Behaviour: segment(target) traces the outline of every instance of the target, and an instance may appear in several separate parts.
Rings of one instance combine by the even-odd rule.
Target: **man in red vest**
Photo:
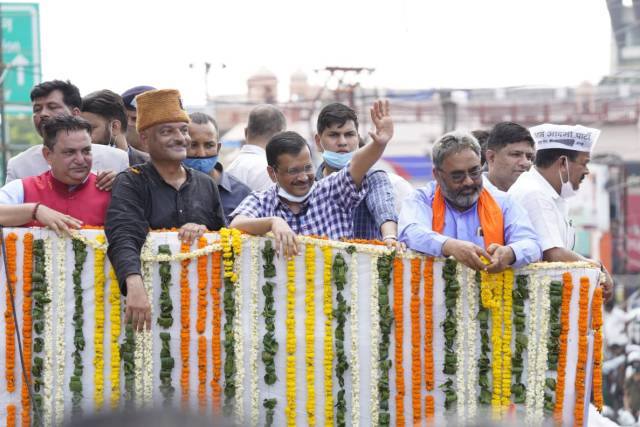
[[[87,121],[77,116],[64,115],[49,119],[43,127],[44,144],[42,153],[51,169],[39,175],[11,181],[0,190],[0,205],[12,205],[13,212],[6,206],[0,212],[0,218],[4,219],[4,225],[49,226],[56,231],[69,231],[68,227],[77,228],[82,225],[104,226],[105,215],[112,193],[99,190],[96,186],[96,175],[91,172],[92,161],[91,126]],[[25,216],[25,204],[31,204],[31,215]],[[49,210],[57,211],[61,216],[55,215]]]

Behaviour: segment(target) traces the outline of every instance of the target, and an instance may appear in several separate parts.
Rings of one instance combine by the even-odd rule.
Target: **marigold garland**
[[[32,282],[33,260],[33,234],[28,232],[23,235],[23,284],[22,288],[23,294],[23,305],[22,309],[23,315],[23,346],[25,369],[27,380],[31,384],[32,334],[33,325],[32,314]],[[30,399],[27,384],[23,381],[21,386],[22,422],[23,427],[30,427]]]
[[[602,307],[603,301],[603,292],[602,287],[598,286],[594,292],[592,303],[592,328],[594,332],[594,344],[593,367],[593,379],[592,383],[594,404],[600,413],[603,407],[602,371],[603,353],[603,337],[602,333],[603,319]]]
[[[207,406],[206,381],[207,370],[206,355],[206,338],[202,335],[205,331],[205,325],[207,313],[207,307],[206,290],[208,282],[207,261],[207,256],[200,256],[197,261],[198,283],[197,309],[196,332],[199,334],[198,339],[198,403],[199,409],[203,415]],[[201,236],[198,241],[198,248],[201,249],[207,246],[207,239]]]
[[[16,387],[15,368],[15,332],[16,326],[14,322],[12,302],[9,287],[15,292],[17,279],[16,274],[16,246],[17,234],[12,232],[7,235],[6,242],[7,268],[9,278],[9,282],[5,290],[6,294],[6,306],[4,314],[6,327],[5,332],[5,352],[6,358],[5,375],[7,386],[7,391],[11,393],[15,392]]]
[[[219,415],[221,408],[221,403],[222,387],[220,383],[222,365],[221,350],[221,299],[220,295],[221,285],[221,261],[222,251],[216,251],[211,254],[211,262],[212,266],[211,277],[211,287],[210,292],[212,299],[212,339],[211,343],[212,357],[212,364],[213,368],[211,384],[212,390],[212,402],[214,414]]]
[[[82,352],[85,346],[85,340],[83,332],[84,316],[83,294],[81,276],[86,259],[87,253],[86,246],[83,242],[76,240],[72,240],[72,245],[74,253],[74,270],[72,274],[74,298],[75,298],[73,319],[74,337],[74,350],[72,353],[74,371],[69,383],[69,389],[72,393],[72,415],[77,416],[82,414],[81,402],[83,395],[82,377],[84,369],[82,357]]]
[[[314,370],[315,350],[314,346],[315,344],[315,246],[308,243],[305,247],[305,279],[306,283],[305,292],[305,358],[307,391],[307,401],[306,408],[308,419],[307,421],[309,426],[315,426],[316,422],[315,415],[315,374]]]
[[[588,277],[580,277],[579,301],[578,338],[578,357],[576,370],[575,385],[574,425],[575,426],[582,426],[584,415],[585,389],[586,363],[587,365],[588,347],[587,337],[588,329],[589,301],[589,290],[590,286]]]
[[[560,322],[561,326],[561,330],[558,357],[558,369],[556,387],[556,401],[554,409],[554,420],[558,423],[562,423],[565,385],[565,375],[567,360],[567,343],[569,327],[569,316],[571,296],[573,287],[571,273],[565,272],[563,275],[563,290]]]
[[[323,246],[322,249],[324,265],[323,274],[323,312],[325,316],[324,343],[324,357],[323,361],[324,371],[324,382],[325,400],[324,413],[326,425],[333,425],[334,418],[333,409],[333,376],[332,372],[333,364],[332,320],[332,303],[331,272],[332,250],[330,246]]]
[[[421,261],[419,258],[411,259],[411,299],[410,304],[411,326],[411,335],[412,357],[411,362],[412,368],[412,386],[411,390],[412,400],[412,419],[414,425],[420,422],[421,418],[421,382],[422,378],[421,373],[420,332],[420,291],[421,273],[420,269],[421,265]]]
[[[189,364],[190,352],[190,285],[188,276],[190,260],[186,259],[181,262],[180,285],[180,344],[181,366],[180,380],[181,392],[181,398],[182,408],[185,409],[188,407],[190,395],[189,392],[189,384],[190,368]],[[181,243],[180,252],[183,253],[189,252],[191,246],[187,243]]]
[[[94,286],[95,290],[94,337],[93,341],[95,350],[93,363],[95,371],[94,378],[94,399],[95,409],[99,411],[104,407],[104,347],[103,343],[104,337],[105,309],[104,302],[105,280],[105,251],[101,249],[94,249]],[[104,245],[106,239],[103,234],[98,234],[95,240]]]
[[[109,287],[110,323],[111,328],[110,335],[110,353],[111,357],[110,364],[110,383],[111,387],[110,404],[112,409],[117,409],[120,401],[120,352],[119,339],[121,332],[121,314],[120,291],[114,268],[111,266],[109,273],[110,283]]]
[[[207,343],[205,335],[198,335],[197,342],[198,377],[198,390],[197,394],[198,398],[198,405],[201,415],[204,415],[207,407],[206,380],[207,370],[207,363],[206,359],[207,355],[206,345]]]
[[[15,427],[16,425],[16,421],[17,409],[15,404],[10,404],[6,406],[7,412],[7,427]]]
[[[286,322],[286,398],[287,404],[285,408],[285,413],[287,426],[292,427],[296,425],[296,367],[295,354],[296,346],[295,323],[295,263],[293,259],[287,260],[287,267]]]
[[[405,393],[403,358],[403,342],[404,338],[403,321],[403,271],[404,271],[402,259],[395,257],[393,267],[393,286],[394,292],[393,309],[395,320],[395,358],[396,380],[396,394],[395,398],[396,406],[396,425],[405,425],[404,397]]]
[[[433,265],[434,259],[429,256],[425,261],[423,272],[424,287],[423,292],[424,318],[425,323],[424,327],[425,331],[424,344],[424,354],[425,386],[427,393],[425,400],[425,414],[427,422],[430,426],[433,422],[435,413],[434,402],[432,393],[434,390],[434,370],[433,337]]]
[[[512,365],[511,338],[512,338],[512,294],[514,279],[514,274],[512,269],[509,268],[503,271],[503,299],[502,316],[503,329],[502,346],[502,367],[503,371],[502,384],[502,400],[503,412],[507,409],[510,404]]]

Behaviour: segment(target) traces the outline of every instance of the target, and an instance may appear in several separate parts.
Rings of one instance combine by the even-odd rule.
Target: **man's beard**
[[[445,184],[441,184],[441,188],[444,198],[456,207],[462,209],[469,209],[478,199],[482,190],[482,181],[481,183],[462,187],[456,191],[450,190]],[[473,191],[469,194],[463,194],[463,192],[467,192],[471,190]]]

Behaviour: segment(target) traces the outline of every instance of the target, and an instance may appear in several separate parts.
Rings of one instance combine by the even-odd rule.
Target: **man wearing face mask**
[[[577,193],[580,184],[589,173],[588,165],[591,151],[595,145],[600,134],[599,130],[578,125],[574,126],[564,125],[544,124],[529,129],[536,143],[535,166],[527,172],[523,173],[508,191],[527,211],[538,236],[543,252],[543,260],[560,262],[583,261],[593,262],[605,271],[601,263],[587,259],[573,250],[575,242],[575,231],[568,216],[569,207],[568,200]],[[605,299],[611,298],[613,289],[611,278],[607,272],[607,281],[603,288]]]
[[[417,190],[404,202],[399,219],[400,238],[411,249],[433,256],[452,256],[458,261],[473,269],[499,273],[509,267],[516,268],[540,260],[541,252],[535,233],[523,208],[505,193],[484,188],[480,155],[481,148],[476,139],[469,133],[454,132],[443,135],[432,147],[433,174],[436,180]],[[483,264],[482,256],[490,261],[488,265]]]
[[[320,180],[346,167],[351,160],[359,145],[358,119],[354,110],[341,103],[332,103],[322,108],[317,121],[317,132],[315,136],[316,146],[323,156],[323,162],[319,167],[316,173],[316,180]],[[354,212],[353,219],[353,234],[355,238],[371,240],[382,240],[389,246],[402,250],[404,246],[397,241],[397,215],[394,205],[394,195],[392,186],[386,172],[378,169],[367,173],[368,191],[363,201],[358,206]]]
[[[225,216],[228,220],[233,211],[251,191],[247,186],[231,175],[224,171],[222,164],[217,160],[221,147],[217,125],[212,117],[204,113],[196,112],[189,115],[190,119],[188,130],[191,141],[187,148],[187,158],[183,161],[184,165],[204,173],[212,177],[217,184]]]
[[[304,138],[294,132],[283,132],[272,137],[266,147],[268,173],[276,185],[262,192],[254,192],[244,200],[232,214],[231,226],[251,234],[264,234],[270,231],[275,235],[276,250],[286,257],[298,254],[296,234],[326,236],[334,240],[353,237],[353,211],[363,199],[368,189],[366,175],[368,171],[382,155],[393,134],[393,122],[390,115],[388,102],[376,101],[370,111],[375,132],[371,132],[372,142],[356,152],[348,165],[339,171],[317,182],[314,178],[315,172],[310,150]]]

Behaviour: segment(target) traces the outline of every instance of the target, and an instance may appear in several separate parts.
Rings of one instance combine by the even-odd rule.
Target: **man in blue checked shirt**
[[[325,106],[320,112],[317,122],[317,133],[315,137],[316,146],[323,156],[323,162],[318,169],[316,175],[316,180],[320,180],[346,167],[359,147],[358,119],[354,110],[342,103],[332,103]],[[353,217],[353,236],[358,239],[377,240],[382,240],[390,247],[395,247],[399,250],[404,250],[404,244],[398,242],[397,235],[397,213],[395,209],[393,188],[385,171],[381,170],[368,171],[366,178],[368,190],[364,200],[355,209]]]
[[[353,212],[369,191],[365,176],[369,170],[382,155],[393,134],[393,122],[390,115],[388,102],[376,101],[370,111],[375,132],[370,132],[372,142],[356,152],[348,166],[317,182],[309,148],[304,138],[294,132],[284,132],[271,138],[266,148],[269,175],[276,185],[267,190],[250,194],[231,215],[232,219],[230,226],[252,234],[260,235],[272,231],[275,237],[276,250],[287,258],[298,254],[297,234],[326,236],[334,240],[353,237]]]

